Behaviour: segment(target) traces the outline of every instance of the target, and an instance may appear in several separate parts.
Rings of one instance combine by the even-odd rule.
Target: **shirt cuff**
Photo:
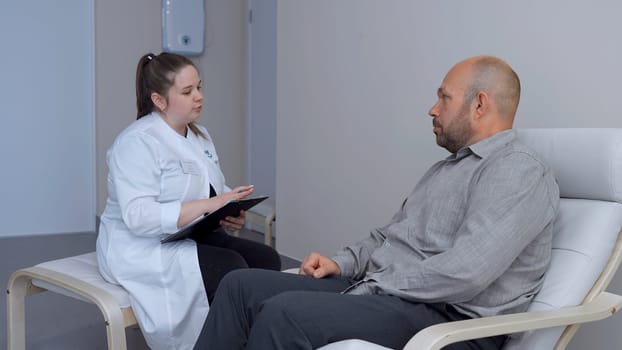
[[[339,267],[341,271],[341,276],[348,277],[350,277],[354,275],[354,265],[351,259],[344,254],[342,253],[338,253],[338,254],[332,257],[332,260],[336,262]]]
[[[176,201],[174,202],[162,203],[160,206],[161,224],[161,228],[163,233],[174,233],[178,231],[177,223],[178,221],[181,209],[181,201]]]

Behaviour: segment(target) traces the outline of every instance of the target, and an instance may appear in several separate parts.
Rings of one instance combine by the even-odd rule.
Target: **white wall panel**
[[[75,0],[49,1],[26,0],[5,2],[0,11],[0,70],[1,74],[0,95],[3,125],[0,129],[0,157],[2,164],[0,175],[0,236],[95,231],[95,181],[94,68],[94,1]]]

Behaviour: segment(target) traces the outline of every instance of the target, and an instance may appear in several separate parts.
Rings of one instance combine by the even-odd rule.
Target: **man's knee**
[[[257,314],[250,334],[248,347],[252,349],[258,349],[279,348],[283,349],[298,348],[315,348],[322,344],[322,340],[321,331],[318,332],[318,324],[321,320],[309,318],[309,309],[310,303],[301,302],[301,299],[308,299],[308,293],[297,291],[286,291],[267,299],[262,302]]]
[[[295,291],[285,291],[267,299],[261,303],[259,311],[262,315],[261,319],[265,320],[267,319],[278,324],[277,320],[283,321],[285,318],[291,321],[297,318],[296,315],[304,308],[301,304],[301,292]],[[282,317],[287,315],[287,317]]]
[[[244,269],[238,269],[228,272],[224,277],[220,283],[219,289],[224,289],[234,291],[239,291],[247,289],[255,289],[260,288],[266,284],[272,276],[273,271],[271,271],[260,269],[246,268]]]
[[[245,282],[251,279],[252,269],[236,269],[227,273],[223,278],[220,284],[219,288],[233,289],[237,289],[243,286]]]

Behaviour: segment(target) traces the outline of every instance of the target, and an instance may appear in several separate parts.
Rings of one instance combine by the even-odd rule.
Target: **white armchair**
[[[622,240],[619,233],[622,226],[622,129],[525,129],[518,132],[519,138],[539,153],[554,169],[560,188],[560,211],[556,220],[552,260],[541,291],[525,313],[491,317],[441,324],[426,328],[413,336],[404,349],[417,350],[440,349],[446,345],[465,340],[504,334],[523,332],[522,337],[512,337],[502,349],[507,350],[527,350],[564,349],[581,324],[606,318],[613,315],[622,305],[622,297],[605,291],[620,263]],[[320,350],[380,350],[386,348],[361,340],[351,339],[323,346]]]

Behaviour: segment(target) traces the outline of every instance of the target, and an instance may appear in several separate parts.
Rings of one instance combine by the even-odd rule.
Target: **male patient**
[[[314,349],[339,340],[358,338],[396,349],[402,348],[413,334],[428,326],[444,322],[524,311],[540,288],[550,260],[553,222],[558,208],[559,191],[551,169],[531,150],[518,142],[512,127],[520,96],[520,79],[507,63],[497,57],[479,56],[460,61],[447,74],[437,92],[438,100],[429,111],[437,144],[452,154],[431,167],[416,186],[387,225],[373,230],[368,238],[345,248],[330,259],[313,252],[302,261],[300,275],[260,270],[237,270],[225,276],[216,294],[203,331],[208,333],[207,349]],[[446,349],[499,349],[505,341],[505,335],[455,344]]]

